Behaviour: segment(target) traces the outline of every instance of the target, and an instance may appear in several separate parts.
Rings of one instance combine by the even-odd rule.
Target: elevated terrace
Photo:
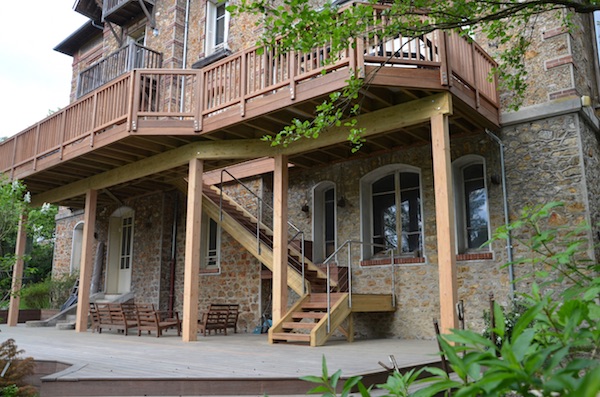
[[[38,194],[196,142],[222,141],[224,147],[231,141],[246,140],[255,144],[258,138],[277,133],[294,118],[306,119],[314,116],[314,107],[331,93],[344,87],[352,71],[357,71],[366,79],[361,100],[361,114],[366,115],[373,112],[394,111],[399,105],[415,103],[438,93],[449,92],[452,98],[451,136],[477,133],[499,125],[499,103],[496,80],[489,78],[495,63],[478,44],[452,33],[436,31],[419,37],[392,36],[361,39],[340,54],[334,54],[327,47],[317,48],[305,53],[297,52],[278,54],[267,48],[255,47],[232,55],[202,69],[134,69],[85,95],[73,103],[0,144],[0,171],[11,178],[24,180],[33,195]],[[430,124],[424,121],[396,128],[392,126],[369,137],[360,153],[366,155],[386,150],[431,142]],[[124,198],[157,190],[187,175],[187,165],[141,177],[134,182],[112,186],[110,196]],[[353,154],[347,142],[330,143],[323,141],[310,149],[289,156],[289,161],[298,167],[312,167],[346,159]],[[204,162],[206,171],[244,160],[223,155]],[[83,195],[58,202],[74,207],[83,206]],[[382,7],[375,6],[374,16],[379,16]],[[260,157],[254,150],[246,159]],[[264,143],[264,155],[268,155],[269,145]]]

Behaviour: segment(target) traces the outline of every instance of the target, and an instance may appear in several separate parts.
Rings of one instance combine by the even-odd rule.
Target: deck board
[[[343,340],[334,340],[321,347],[287,344],[268,344],[267,334],[245,334],[200,336],[197,342],[184,343],[171,329],[158,339],[154,335],[127,336],[106,330],[101,334],[91,332],[79,333],[52,328],[8,327],[2,324],[0,335],[3,340],[14,338],[19,349],[25,349],[25,356],[31,356],[38,360],[50,360],[63,362],[73,365],[64,371],[48,376],[47,380],[75,382],[98,380],[114,380],[165,379],[182,381],[191,379],[211,381],[224,380],[247,381],[261,379],[268,391],[269,383],[289,379],[295,380],[301,376],[320,374],[322,356],[326,356],[330,370],[341,369],[344,376],[371,374],[382,370],[377,361],[387,363],[389,354],[393,354],[401,367],[437,362],[435,341],[390,339],[360,340],[350,343]]]

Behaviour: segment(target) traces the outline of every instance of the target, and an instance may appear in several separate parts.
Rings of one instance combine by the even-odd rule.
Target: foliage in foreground
[[[45,279],[51,270],[52,261],[55,219],[58,210],[58,206],[46,204],[38,208],[30,208],[30,196],[25,186],[19,181],[9,181],[4,175],[0,174],[0,232],[0,306],[7,297],[11,287],[12,277],[12,267],[16,261],[15,250],[18,225],[22,213],[27,214],[27,227],[28,249],[24,259],[26,263],[24,274],[24,283],[35,283]]]
[[[24,351],[18,349],[13,339],[8,339],[0,345],[0,371],[4,372],[0,379],[0,391],[2,395],[13,396],[21,396],[23,397],[34,396],[38,393],[35,388],[25,383],[24,378],[33,374],[35,365],[32,357],[22,358]]]
[[[600,396],[600,284],[599,267],[580,258],[588,245],[579,228],[570,232],[564,228],[546,228],[542,227],[561,204],[551,203],[547,205],[526,209],[519,220],[497,232],[495,238],[503,238],[508,231],[515,232],[520,243],[528,247],[530,253],[512,264],[532,269],[523,279],[532,281],[531,291],[520,295],[525,309],[508,330],[503,310],[496,304],[494,310],[497,326],[491,330],[499,337],[499,343],[470,330],[453,330],[451,334],[439,338],[442,350],[453,372],[452,376],[437,368],[428,368],[404,374],[392,373],[385,384],[377,385],[377,389],[385,391],[386,396],[432,397],[440,393],[457,397],[487,397],[513,395],[528,397],[558,397],[562,396],[595,397]],[[337,384],[341,375],[339,371],[329,378],[323,358],[323,376],[303,378],[320,385],[310,392],[335,397]],[[341,395],[346,397],[349,388],[356,385],[362,396],[370,396],[370,389],[366,389],[356,376],[347,380]],[[421,390],[409,391],[411,385],[421,385]],[[428,372],[430,377],[417,381],[417,377]]]

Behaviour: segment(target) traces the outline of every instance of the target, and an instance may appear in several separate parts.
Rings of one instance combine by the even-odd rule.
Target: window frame
[[[208,0],[206,4],[205,41],[205,48],[204,55],[208,56],[222,49],[228,49],[228,44],[229,27],[230,15],[226,8],[228,4],[228,1],[218,1]],[[219,6],[224,6],[224,14],[222,15],[223,21],[223,41],[216,44],[216,40],[219,34],[217,31],[218,27],[218,19],[220,18],[217,13]]]
[[[326,228],[327,224],[326,213],[326,200],[325,195],[329,190],[333,189],[333,238],[334,252],[337,247],[337,236],[338,232],[337,221],[337,191],[335,183],[330,181],[323,181],[313,187],[313,220],[312,225],[313,247],[313,261],[316,263],[322,263],[328,257],[327,253]]]
[[[487,216],[487,238],[491,237],[491,221],[489,203],[489,192],[487,180],[487,174],[485,157],[477,155],[465,155],[455,160],[452,164],[452,170],[454,186],[456,234],[456,251],[458,254],[487,252],[491,251],[490,245],[473,248],[469,247],[467,211],[467,199],[465,195],[465,187],[464,170],[469,167],[475,165],[481,165],[483,174],[483,185],[485,196],[485,208]]]
[[[221,257],[221,227],[216,221],[207,215],[202,217],[201,230],[200,259],[200,266],[201,272],[211,272],[220,271]],[[211,249],[210,244],[212,238],[215,239],[214,257],[216,262],[212,263],[209,263],[211,258],[210,253]],[[214,237],[210,234],[214,232]]]
[[[360,208],[361,206],[360,227],[361,238],[366,244],[362,244],[361,253],[361,260],[363,261],[375,258],[374,247],[370,245],[373,240],[374,231],[373,228],[373,209],[372,202],[373,194],[372,187],[375,182],[391,174],[395,175],[395,186],[394,197],[397,208],[401,187],[396,182],[399,178],[399,174],[404,173],[413,173],[418,175],[419,187],[418,185],[419,197],[419,214],[421,221],[421,226],[419,236],[419,249],[414,251],[402,253],[399,246],[395,252],[395,257],[424,257],[425,253],[424,242],[425,240],[423,190],[422,179],[422,173],[420,168],[404,164],[390,164],[378,168],[368,173],[361,178],[360,183]],[[396,230],[398,241],[400,242],[402,232],[401,228],[402,224],[397,222],[396,226]]]

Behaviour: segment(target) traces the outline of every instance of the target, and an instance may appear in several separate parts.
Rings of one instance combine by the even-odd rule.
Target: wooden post
[[[274,210],[273,219],[273,277],[272,281],[273,285],[272,297],[273,309],[272,317],[273,323],[277,323],[287,310],[288,293],[287,284],[287,258],[288,244],[287,240],[288,204],[288,167],[287,156],[283,155],[276,155],[274,158],[275,162],[274,173],[274,191],[273,206]]]
[[[86,194],[85,205],[82,251],[80,266],[77,310],[76,315],[76,332],[86,332],[88,323],[89,303],[91,280],[93,270],[94,236],[97,202],[97,190],[88,190]]]
[[[15,253],[16,257],[16,261],[13,268],[12,283],[9,307],[7,322],[7,326],[16,326],[18,322],[20,299],[19,293],[21,289],[24,265],[24,258],[26,243],[26,230],[27,216],[26,214],[22,214],[19,222]]]
[[[439,114],[431,117],[432,149],[434,179],[437,239],[438,267],[439,277],[441,333],[447,333],[452,329],[458,328],[458,318],[456,313],[457,293],[455,238],[454,197],[451,174],[451,161],[448,116],[447,114]]]
[[[201,224],[202,202],[202,189],[203,161],[195,158],[190,160],[189,165],[188,197],[187,204],[186,233],[185,247],[184,282],[183,310],[182,329],[182,341],[188,342],[197,340],[198,318],[199,281],[200,261]]]

